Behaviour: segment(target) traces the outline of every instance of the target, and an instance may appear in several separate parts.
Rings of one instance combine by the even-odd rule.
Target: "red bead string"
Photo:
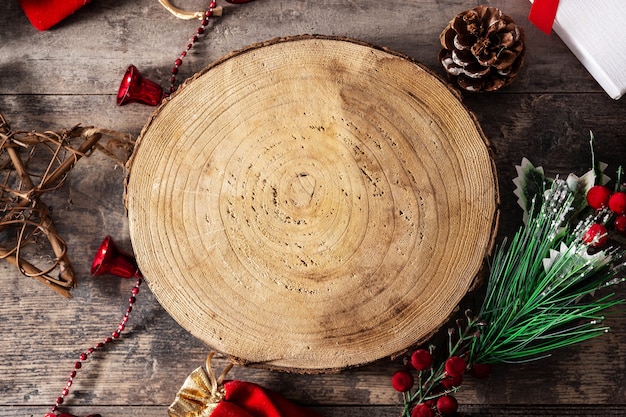
[[[115,331],[108,337],[80,354],[68,379],[65,387],[52,407],[51,412],[46,414],[44,417],[75,417],[71,415],[63,413],[57,415],[57,410],[64,402],[65,397],[68,395],[78,371],[82,368],[82,364],[87,360],[92,353],[99,349],[103,348],[108,344],[119,338],[125,327],[136,300],[136,296],[139,291],[139,287],[142,282],[142,278],[140,277],[133,288],[128,307],[120,323]],[[200,35],[204,34],[210,18],[214,16],[214,11],[217,6],[216,0],[211,0],[207,9],[196,32],[190,39],[185,49],[175,61],[171,70],[170,89],[170,94],[175,91],[176,76],[178,73],[179,67],[183,64],[183,60],[196,42],[199,40]],[[238,1],[232,0],[231,2],[236,4],[241,3],[245,3],[251,0],[242,0]],[[101,417],[97,413],[86,417]]]
[[[176,76],[181,65],[188,52],[198,40],[200,35],[205,34],[205,29],[209,22],[209,18],[214,16],[214,10],[216,7],[216,0],[211,0],[209,6],[204,15],[201,21],[201,25],[196,29],[196,33],[191,37],[185,49],[175,61],[171,71],[170,88],[170,93],[174,93],[175,89]]]
[[[62,391],[60,396],[57,398],[55,403],[52,407],[51,412],[46,414],[44,417],[74,417],[69,414],[64,413],[57,415],[56,411],[64,402],[65,397],[68,395],[78,371],[82,368],[82,364],[87,360],[92,353],[99,349],[103,349],[104,347],[120,337],[125,328],[136,301],[136,297],[139,292],[139,288],[143,280],[140,276],[131,291],[131,295],[128,301],[128,306],[120,322],[115,331],[114,331],[102,341],[89,348],[85,351],[79,354],[78,359],[74,364],[74,368],[71,372],[65,387]],[[89,417],[99,417],[99,415],[90,415]]]

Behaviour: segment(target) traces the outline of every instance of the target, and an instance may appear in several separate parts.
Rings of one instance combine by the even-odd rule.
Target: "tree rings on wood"
[[[403,351],[433,334],[447,319],[473,283],[490,250],[498,213],[497,181],[491,156],[481,129],[453,91],[430,71],[400,54],[352,40],[315,36],[301,36],[277,39],[240,50],[217,61],[193,77],[156,111],[141,133],[131,164],[126,195],[132,244],[142,273],[158,300],[179,324],[211,347],[246,363],[300,372],[335,370],[365,364]]]

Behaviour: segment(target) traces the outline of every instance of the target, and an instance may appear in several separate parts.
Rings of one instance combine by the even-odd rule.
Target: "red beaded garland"
[[[215,0],[212,0],[209,4],[207,11],[206,9],[205,15],[201,21],[201,25],[196,29],[196,34],[192,36],[192,37],[186,47],[186,48],[175,61],[173,66],[171,70],[172,75],[170,81],[170,93],[173,93],[175,90],[176,76],[181,65],[188,52],[198,40],[200,35],[205,34],[205,29],[209,22],[208,18],[212,17],[214,14],[214,10],[217,5]]]
[[[64,403],[64,399],[68,394],[78,370],[82,368],[82,363],[86,361],[92,353],[98,349],[102,349],[106,345],[119,338],[125,328],[125,324],[128,320],[131,311],[136,301],[135,296],[139,293],[139,288],[143,280],[142,278],[138,278],[132,290],[132,295],[129,299],[129,304],[120,323],[117,328],[110,337],[106,337],[103,341],[99,342],[93,346],[88,348],[85,352],[81,352],[78,357],[78,361],[75,362],[72,370],[64,388],[52,407],[51,412],[46,414],[45,417],[73,417],[72,415],[63,413],[57,415],[56,412],[60,406]],[[91,417],[95,417],[100,415],[91,415]]]

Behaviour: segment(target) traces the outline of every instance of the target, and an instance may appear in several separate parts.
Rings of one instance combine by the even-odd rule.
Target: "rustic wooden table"
[[[125,67],[134,62],[146,76],[168,85],[170,68],[199,24],[195,21],[181,21],[166,12],[156,0],[95,0],[51,30],[40,33],[31,26],[15,0],[4,1],[0,15],[0,110],[15,130],[62,130],[80,123],[137,135],[154,109],[143,105],[115,106],[115,94]],[[111,234],[122,248],[132,251],[123,202],[123,170],[101,154],[81,161],[50,202],[58,230],[69,242],[69,255],[80,279],[71,299],[62,298],[34,280],[21,276],[13,266],[0,262],[0,370],[1,414],[7,416],[44,416],[61,391],[79,352],[104,338],[115,328],[125,309],[133,282],[107,277],[89,277],[89,267],[97,246],[105,235]],[[595,133],[597,158],[615,167],[626,162],[626,102],[610,99],[556,35],[546,36],[526,21],[529,5],[526,0],[504,0],[485,2],[502,9],[526,29],[528,50],[524,67],[515,83],[497,93],[463,95],[464,103],[475,113],[493,147],[501,187],[502,213],[500,237],[511,235],[522,221],[512,191],[516,165],[525,156],[552,174],[584,173],[590,164],[589,131]],[[240,6],[226,5],[224,16],[211,22],[209,29],[184,62],[178,79],[183,79],[228,52],[256,42],[282,36],[310,33],[351,37],[402,52],[443,75],[437,59],[440,32],[452,16],[479,3],[466,0],[359,0],[259,0]],[[489,379],[477,382],[469,378],[457,395],[463,410],[475,416],[626,416],[626,312],[616,309],[607,320],[613,331],[595,340],[555,352],[553,357],[526,365],[498,365]],[[86,361],[66,401],[67,410],[81,416],[97,412],[105,416],[163,416],[187,374],[204,362],[209,348],[182,329],[158,304],[145,285],[124,336]],[[297,403],[317,409],[326,416],[398,416],[400,399],[389,383],[391,374],[400,366],[400,360],[383,359],[374,364],[330,375],[297,375],[236,366],[229,376],[254,382],[275,390]],[[204,8],[206,2],[181,0],[176,5],[191,9]],[[219,370],[226,362],[221,357],[214,363]]]

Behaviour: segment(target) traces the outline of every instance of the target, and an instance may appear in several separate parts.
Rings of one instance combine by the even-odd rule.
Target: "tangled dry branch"
[[[0,259],[4,259],[16,266],[23,275],[34,278],[63,296],[70,297],[70,289],[76,285],[76,278],[67,253],[67,244],[55,229],[49,208],[42,200],[42,195],[59,189],[65,181],[70,171],[80,158],[90,156],[96,148],[123,166],[130,153],[134,144],[131,136],[108,130],[76,126],[66,131],[56,132],[12,131],[4,116],[0,113]],[[48,262],[36,262],[32,259],[27,260],[23,253],[26,247],[35,243],[37,247],[36,251],[51,250],[54,255],[40,256],[39,260],[48,258]]]

